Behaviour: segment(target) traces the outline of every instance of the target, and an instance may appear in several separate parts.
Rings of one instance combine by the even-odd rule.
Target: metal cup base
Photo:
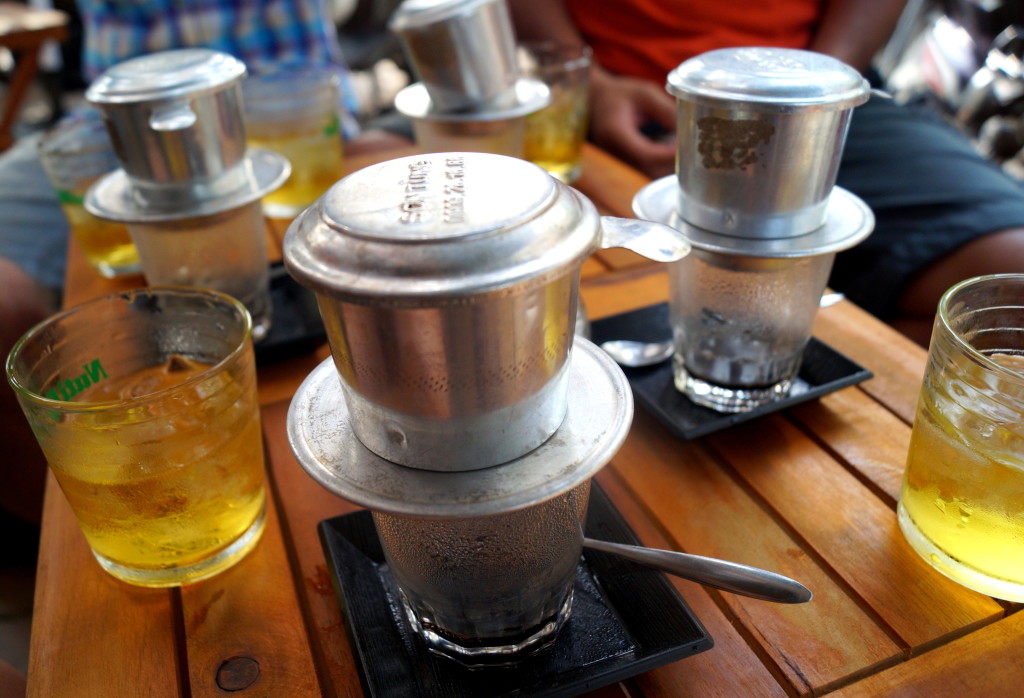
[[[788,395],[793,383],[792,379],[788,378],[766,387],[732,387],[716,385],[696,377],[677,365],[674,371],[674,383],[676,388],[695,404],[723,413],[738,413],[747,412],[785,397]]]
[[[444,630],[426,625],[420,620],[409,604],[403,591],[401,595],[402,605],[405,611],[407,620],[412,628],[424,641],[431,652],[456,661],[468,668],[479,668],[509,666],[515,665],[534,653],[551,645],[554,641],[558,632],[570,616],[574,592],[570,589],[565,600],[556,614],[529,631],[526,635],[506,644],[484,645],[462,644],[459,639],[446,634]]]

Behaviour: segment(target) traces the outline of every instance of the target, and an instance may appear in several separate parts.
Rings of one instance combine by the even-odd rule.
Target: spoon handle
[[[585,547],[616,555],[640,564],[718,589],[762,600],[792,604],[810,601],[813,593],[799,582],[773,572],[732,562],[672,551],[654,549],[584,538]]]

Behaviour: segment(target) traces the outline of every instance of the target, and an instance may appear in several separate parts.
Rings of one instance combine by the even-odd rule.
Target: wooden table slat
[[[285,510],[285,530],[299,567],[297,573],[301,578],[301,593],[312,635],[326,694],[337,696],[360,696],[361,692],[357,671],[357,660],[353,655],[317,531],[317,525],[321,520],[351,512],[360,508],[329,492],[304,473],[288,446],[286,430],[287,401],[264,408],[264,427],[268,437],[270,464],[277,492]]]
[[[591,144],[587,143],[583,147],[581,176],[574,186],[582,192],[601,209],[611,215],[633,219],[632,200],[636,193],[650,181],[643,174],[627,166]]]
[[[715,645],[711,650],[665,666],[634,679],[645,697],[692,698],[729,694],[726,687],[739,679],[749,695],[764,698],[787,696],[786,692],[728,616],[717,606],[711,594],[701,585],[674,577],[668,578],[712,637]],[[674,543],[652,519],[644,506],[633,494],[627,485],[628,479],[615,467],[607,467],[598,474],[597,479],[608,495],[614,500],[619,511],[645,546],[672,550]]]
[[[585,278],[581,281],[581,294],[590,317],[593,320],[625,312],[664,301],[668,293],[667,277],[661,268],[646,266],[615,270],[597,277]]]
[[[803,582],[816,596],[811,603],[788,606],[722,593],[722,600],[756,636],[756,640],[797,692],[803,693],[839,682],[868,667],[895,661],[902,649],[802,550],[799,542],[792,540],[728,473],[723,472],[701,443],[681,443],[646,414],[636,414],[628,440],[612,463],[617,472],[684,552],[726,559],[771,570]]]
[[[991,599],[961,587],[935,571],[910,548],[899,531],[893,510],[814,443],[800,437],[800,432],[779,415],[769,415],[760,424],[744,423],[726,433],[710,435],[709,442],[762,498],[771,503],[779,515],[842,577],[909,648],[916,649],[1001,617],[1004,609]]]
[[[787,412],[790,419],[798,423],[828,452],[841,461],[890,506],[894,507],[899,495],[910,438],[910,427],[860,389],[848,388],[824,396],[818,400],[796,406]]]
[[[1024,635],[1024,613],[1018,612],[976,632],[868,678],[857,684],[831,694],[835,698],[876,698],[880,696],[954,696],[958,697],[981,696],[1019,696],[1022,692],[1021,680],[1024,667],[1021,657],[1021,640]]]
[[[713,649],[587,694],[589,698],[687,698],[691,696],[903,696],[927,698],[1018,694],[1024,677],[1024,663],[1018,658],[1024,623],[1019,605],[1000,603],[947,581],[912,553],[899,532],[894,510],[927,352],[845,300],[818,313],[814,335],[875,373],[871,380],[692,442],[680,440],[639,407],[624,447],[597,478],[645,544],[719,557],[771,569],[804,582],[816,593],[813,602],[796,606],[772,604],[671,580],[716,641]],[[215,681],[224,659],[249,657],[259,662],[260,677],[240,695],[361,696],[363,690],[316,530],[318,521],[356,509],[322,488],[302,471],[288,447],[285,425],[288,403],[296,387],[329,352],[324,345],[308,354],[259,368],[259,389],[275,509],[263,541],[250,557],[225,574],[178,591],[136,589],[110,578],[96,565],[52,476],[48,485],[29,671],[30,697],[127,695],[186,696],[229,695]],[[666,300],[668,289],[665,268],[623,251],[605,249],[583,263],[580,289],[588,315],[594,320]],[[629,216],[632,196],[647,180],[605,153],[587,145],[582,176],[576,185],[604,214]],[[109,281],[95,276],[72,241],[66,305],[143,284],[141,276]],[[349,171],[414,152],[414,148],[348,159]],[[269,228],[271,258],[279,254],[285,222]],[[244,680],[253,665],[241,662],[232,679]]]

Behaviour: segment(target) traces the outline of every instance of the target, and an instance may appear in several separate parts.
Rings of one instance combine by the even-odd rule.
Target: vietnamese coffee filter
[[[677,98],[677,143],[678,215],[689,224],[713,232],[747,238],[783,238],[804,235],[824,225],[853,108],[869,99],[869,83],[852,67],[823,54],[793,49],[746,47],[711,51],[686,61],[668,75],[667,90]]]

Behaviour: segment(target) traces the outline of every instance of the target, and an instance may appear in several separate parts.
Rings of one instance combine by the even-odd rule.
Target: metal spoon
[[[671,357],[674,349],[672,339],[659,342],[643,342],[631,340],[609,340],[600,344],[600,348],[621,366],[632,367],[641,367],[654,365],[663,362]]]
[[[616,555],[637,563],[708,586],[741,595],[763,600],[791,604],[809,602],[813,595],[809,589],[795,580],[766,570],[731,562],[683,553],[615,543],[584,538],[585,547]]]
[[[631,340],[610,340],[602,343],[599,347],[621,366],[636,368],[654,365],[662,362],[671,357],[674,349],[672,339],[656,342],[643,342]],[[818,307],[825,308],[837,303],[845,298],[844,294],[836,292],[824,293]]]

